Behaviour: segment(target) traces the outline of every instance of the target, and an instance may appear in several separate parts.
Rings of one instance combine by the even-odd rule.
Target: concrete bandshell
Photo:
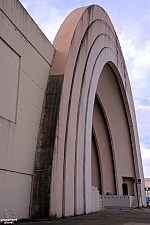
[[[100,197],[97,186],[92,183],[92,178],[99,180],[92,171],[94,164],[91,160],[93,151],[92,144],[92,129],[96,139],[95,152],[99,158],[99,172],[102,178],[102,193],[105,197],[106,192],[112,191],[114,195],[123,195],[122,182],[131,183],[132,178],[141,178],[142,183],[138,190],[143,199],[141,204],[145,205],[143,174],[134,106],[128,75],[120,46],[116,33],[107,13],[100,7],[96,5],[89,6],[74,10],[64,21],[57,34],[53,45],[49,42],[18,0],[1,0],[0,5],[1,25],[0,34],[0,40],[3,51],[9,54],[1,54],[0,61],[3,65],[0,76],[2,86],[10,89],[5,80],[6,74],[8,80],[11,73],[17,78],[15,83],[11,81],[12,89],[7,92],[7,99],[11,101],[13,111],[7,112],[7,108],[3,108],[3,113],[0,109],[0,164],[0,193],[2,197],[0,207],[0,217],[5,208],[9,208],[14,211],[17,218],[28,218],[28,211],[30,218],[41,218],[69,216],[93,212],[101,209],[100,204]],[[110,152],[104,155],[106,148],[102,149],[103,133],[104,129],[99,129],[102,120],[107,138],[110,143]],[[106,187],[110,174],[114,175],[115,185],[114,192],[111,178],[108,183],[112,188]],[[5,106],[5,98],[0,98],[1,107]],[[6,63],[13,57],[11,66]],[[102,114],[101,119],[98,113],[100,108]],[[14,90],[14,98],[9,93]],[[111,164],[107,170],[107,163]],[[99,107],[95,106],[96,100]],[[9,50],[13,56],[10,57]]]
[[[134,107],[129,80],[123,56],[117,36],[109,17],[103,9],[96,5],[85,7],[73,11],[66,19],[60,28],[54,42],[56,50],[50,74],[55,75],[64,74],[64,79],[61,97],[60,107],[57,130],[52,170],[50,209],[50,215],[67,216],[77,214],[90,213],[92,209],[91,202],[91,141],[92,121],[94,101],[98,82],[101,72],[107,62],[113,70],[118,80],[123,98],[129,125],[131,129],[130,133],[134,158],[136,177],[140,177],[142,180],[141,190],[143,187],[143,175],[139,144]],[[121,194],[121,177],[117,179],[118,184],[118,194]],[[144,198],[143,191],[141,191],[142,196],[144,205]]]

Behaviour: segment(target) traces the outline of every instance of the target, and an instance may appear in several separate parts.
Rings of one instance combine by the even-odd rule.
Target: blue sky
[[[139,134],[141,151],[145,177],[150,177],[150,0],[80,0],[57,0],[53,1],[49,0],[20,0],[29,13],[50,41],[52,42],[56,34],[59,27],[67,15],[73,10],[80,7],[88,5],[95,4],[99,5],[105,9],[109,16],[114,26],[118,36],[121,45],[129,75],[132,89],[136,113]]]

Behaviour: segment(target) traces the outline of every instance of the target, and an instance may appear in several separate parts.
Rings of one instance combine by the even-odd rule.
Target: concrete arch
[[[110,193],[113,195],[117,195],[117,191],[116,182],[116,175],[115,170],[116,172],[115,159],[115,154],[113,150],[114,148],[113,149],[112,135],[110,135],[111,129],[107,127],[109,126],[109,122],[105,119],[107,115],[105,111],[103,110],[99,101],[97,97],[95,97],[94,107],[93,112],[93,129],[96,137],[97,143],[97,150],[99,154],[98,153],[101,162],[100,175],[102,178],[101,184],[102,188],[101,195],[106,195],[106,193]],[[94,185],[92,184],[92,186],[96,186]],[[94,167],[94,165],[91,166]]]
[[[129,125],[135,169],[135,176],[142,178],[142,188],[144,184],[137,129],[133,102],[129,80],[125,64],[119,42],[111,21],[105,11],[100,7],[96,5],[81,8],[73,11],[65,20],[59,30],[54,41],[54,46],[56,50],[50,74],[43,106],[43,111],[40,128],[35,164],[31,203],[31,217],[62,216],[68,216],[76,214],[90,213],[92,210],[91,187],[91,144],[92,124],[94,101],[100,76],[105,65],[109,64],[118,80],[119,87],[123,98],[125,111]],[[45,145],[45,140],[50,140],[48,135],[45,139],[41,138],[44,131],[44,123],[50,124],[47,128],[50,132],[53,140],[51,145]],[[48,104],[49,106],[52,99],[54,103],[57,103],[53,114],[55,122],[51,121],[46,114]],[[36,193],[37,187],[40,191],[40,183],[44,181],[42,192],[46,203],[40,201],[40,197]],[[39,173],[39,168],[45,168],[46,171],[44,179]],[[118,185],[121,183],[121,177],[116,169],[116,174]],[[50,88],[53,84],[57,84],[52,93]],[[44,151],[48,152],[43,156]],[[46,162],[46,168],[45,167],[44,162]]]
[[[93,146],[94,148],[94,149],[96,157],[92,158],[92,155],[91,158],[91,163],[93,163],[92,167],[91,165],[91,169],[92,171],[91,172],[92,176],[95,176],[94,172],[96,171],[94,170],[99,170],[95,172],[98,174],[96,175],[99,175],[98,179],[93,179],[93,177],[91,178],[95,181],[93,182],[92,180],[92,183],[96,182],[98,185],[96,187],[98,186],[99,192],[99,194],[102,194],[102,177],[101,173],[102,175],[101,170],[102,170],[101,163],[102,163],[101,160],[99,148],[98,143],[98,141],[95,130],[94,131],[94,126],[92,129],[92,142],[91,151],[93,151]],[[94,168],[94,160],[98,162],[96,163],[98,168]],[[96,185],[91,185],[94,186]],[[91,154],[93,154],[92,152]],[[95,158],[97,159],[94,159]]]

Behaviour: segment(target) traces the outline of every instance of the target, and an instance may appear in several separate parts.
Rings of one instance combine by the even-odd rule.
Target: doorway
[[[123,183],[122,185],[123,195],[129,196],[128,195],[128,187],[127,183]]]

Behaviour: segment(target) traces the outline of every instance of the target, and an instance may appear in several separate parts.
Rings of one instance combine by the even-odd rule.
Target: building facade
[[[102,196],[134,196],[140,198],[140,205],[145,205],[144,181],[135,112],[129,79],[120,45],[114,28],[108,15],[100,6],[94,5],[77,9],[70,13],[61,26],[52,45],[47,39],[18,0],[1,0],[0,5],[1,22],[0,33],[0,47],[1,51],[0,60],[0,154],[0,203],[0,217],[6,208],[13,210],[17,218],[42,218],[68,216],[88,213],[102,209]]]

